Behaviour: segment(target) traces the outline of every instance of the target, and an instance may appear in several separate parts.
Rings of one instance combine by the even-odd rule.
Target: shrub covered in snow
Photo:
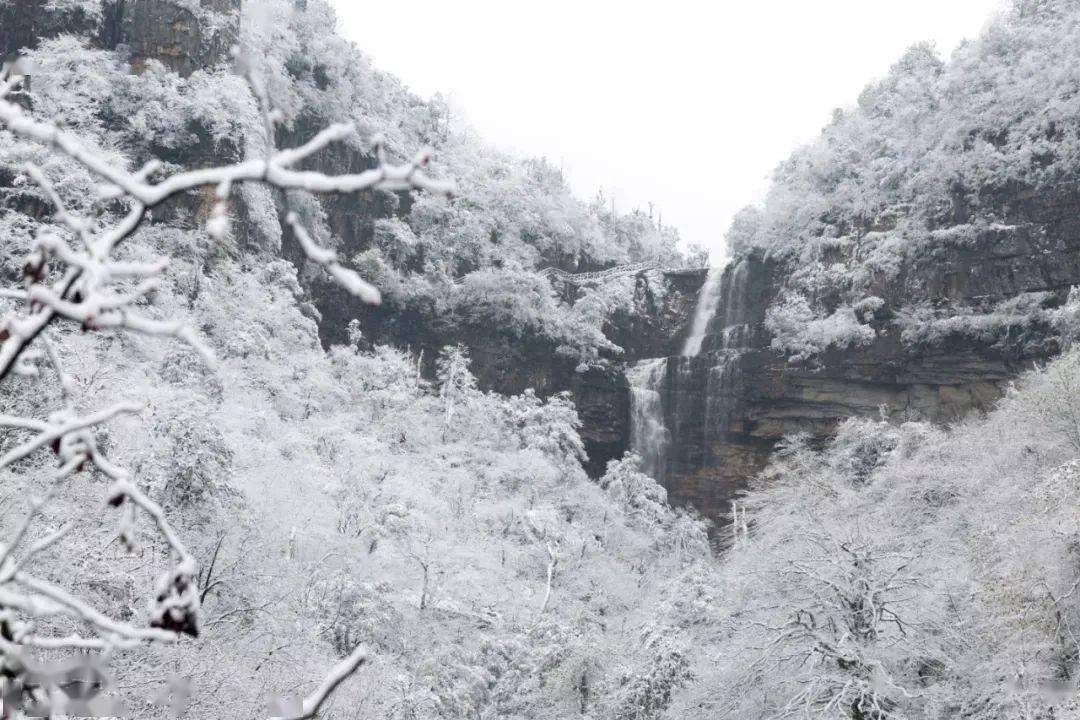
[[[818,317],[805,297],[797,293],[787,293],[779,302],[767,309],[766,326],[773,335],[772,347],[789,355],[792,361],[807,360],[831,347],[844,348],[853,345],[863,345],[873,341],[876,332],[868,325],[860,322],[854,307],[842,306],[826,317]]]

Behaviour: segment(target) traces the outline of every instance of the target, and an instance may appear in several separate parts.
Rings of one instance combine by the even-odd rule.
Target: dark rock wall
[[[116,0],[113,12],[121,17],[121,39],[129,45],[131,65],[138,73],[148,60],[156,60],[184,78],[199,69],[212,66],[228,60],[230,51],[239,40],[239,12],[242,0],[200,0],[203,12],[215,13],[227,19],[225,26],[217,27],[203,22],[196,12],[167,0]]]
[[[187,76],[196,70],[228,61],[231,48],[238,41],[240,0],[201,0],[202,11],[219,14],[226,21],[211,28],[197,13],[170,0],[105,0],[100,18],[81,11],[54,11],[47,9],[47,0],[10,0],[0,5],[0,51],[5,59],[13,59],[23,49],[36,47],[40,41],[64,33],[85,36],[97,47],[114,49],[126,44],[133,68],[139,72],[148,60],[154,59],[180,75]]]
[[[35,47],[44,29],[40,27],[46,0],[27,0],[19,2],[0,3],[0,49],[5,60],[14,59],[20,49]]]
[[[41,40],[57,36],[62,33],[86,35],[96,35],[99,29],[96,19],[79,10],[74,12],[55,12],[47,9],[47,0],[8,0],[0,4],[0,60],[15,60],[20,50],[35,48]]]
[[[684,341],[707,270],[703,269],[640,272],[636,278],[634,312],[618,311],[604,329],[605,335],[613,342],[626,352],[622,359],[629,362],[645,358],[664,357],[676,354]]]

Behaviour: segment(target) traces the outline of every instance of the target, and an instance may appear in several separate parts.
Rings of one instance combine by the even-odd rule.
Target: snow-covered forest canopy
[[[445,102],[419,100],[339,36],[326,0],[137,0],[131,6],[178,13],[170,31],[196,37],[190,48],[102,40],[116,29],[117,2],[49,0],[35,4],[35,36],[0,78],[0,639],[5,709],[69,705],[69,714],[150,718],[575,718],[633,720],[732,718],[1080,718],[1080,358],[1077,304],[1024,296],[963,314],[940,307],[907,309],[898,344],[953,330],[989,332],[992,313],[1055,327],[1063,352],[1012,381],[995,407],[942,425],[919,416],[850,419],[824,434],[789,433],[721,520],[673,504],[633,451],[589,477],[578,395],[493,392],[479,383],[469,347],[449,343],[432,359],[409,347],[372,342],[359,318],[328,332],[314,295],[331,284],[361,302],[438,326],[542,339],[584,373],[595,367],[623,369],[611,318],[643,313],[640,275],[612,273],[566,292],[553,279],[640,263],[703,279],[699,253],[680,251],[677,233],[643,211],[618,215],[604,198],[580,202],[553,165],[498,152],[451,119]],[[920,45],[780,170],[764,208],[743,212],[729,233],[735,251],[794,263],[764,321],[775,349],[797,363],[831,348],[869,343],[884,331],[867,320],[886,305],[869,287],[904,258],[1000,229],[1000,194],[1075,182],[1080,10],[1071,0],[1021,0],[947,63]],[[371,228],[349,226],[342,205],[370,210]]]
[[[883,286],[910,281],[902,273],[912,259],[975,246],[990,236],[1000,245],[1023,225],[1009,219],[1028,194],[1054,191],[1075,184],[1080,161],[1077,128],[1080,19],[1071,3],[1041,0],[1017,1],[977,38],[964,42],[947,61],[928,44],[914,45],[883,78],[866,87],[853,108],[838,109],[818,139],[797,151],[776,169],[765,202],[742,210],[726,235],[734,251],[756,250],[788,259],[794,269],[785,301],[774,308],[771,323],[779,348],[804,356],[864,341],[875,332],[873,317],[882,305]],[[1044,293],[975,308],[940,307],[926,301],[891,309],[908,342],[933,340],[949,334],[985,334],[1044,320],[1038,311],[1048,298]]]

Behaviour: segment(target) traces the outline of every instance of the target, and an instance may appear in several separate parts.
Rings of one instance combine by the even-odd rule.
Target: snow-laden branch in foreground
[[[142,628],[112,619],[67,590],[34,575],[30,569],[34,559],[66,537],[79,523],[73,520],[25,548],[29,532],[46,504],[56,495],[68,478],[92,465],[115,482],[108,501],[110,506],[119,507],[129,500],[153,518],[178,564],[163,577],[182,585],[195,575],[195,562],[168,522],[160,508],[130,483],[127,472],[111,463],[100,450],[93,430],[120,415],[140,412],[140,406],[123,402],[93,414],[78,417],[71,400],[71,380],[63,368],[54,343],[45,336],[41,340],[61,390],[64,407],[44,421],[0,414],[0,426],[12,432],[29,432],[33,435],[0,458],[0,472],[47,448],[58,457],[59,467],[50,478],[45,496],[31,499],[29,509],[10,542],[0,547],[0,645],[6,663],[18,660],[20,647],[108,650],[153,641],[174,641],[180,632],[195,633],[195,626],[174,621],[181,616],[193,624],[198,608],[198,598],[166,592],[164,601],[155,602],[149,628]],[[42,620],[65,616],[82,622],[89,630],[77,635],[57,636],[42,632]]]
[[[164,256],[139,264],[116,257],[118,248],[139,230],[151,209],[182,193],[213,187],[215,202],[205,227],[210,238],[220,242],[228,233],[228,200],[236,183],[255,182],[283,190],[303,190],[313,193],[350,193],[380,189],[393,191],[422,190],[448,195],[453,186],[426,176],[427,154],[422,152],[409,164],[389,165],[377,144],[378,167],[356,174],[332,175],[298,169],[303,161],[356,132],[351,124],[332,124],[298,147],[281,150],[274,148],[274,127],[280,114],[272,109],[259,81],[248,78],[265,120],[268,156],[225,166],[176,173],[157,180],[163,164],[153,161],[134,173],[115,164],[54,123],[38,121],[6,97],[21,85],[21,77],[0,75],[0,128],[22,139],[40,143],[73,160],[99,179],[98,201],[122,208],[122,214],[109,222],[79,216],[68,207],[41,169],[30,164],[25,171],[54,209],[55,226],[40,230],[23,265],[22,288],[0,288],[0,296],[18,307],[0,318],[0,383],[14,374],[42,377],[42,364],[52,364],[64,408],[43,419],[0,414],[4,437],[27,436],[0,457],[0,472],[50,449],[56,456],[57,468],[48,479],[45,495],[31,499],[27,512],[10,541],[0,545],[0,676],[19,679],[26,668],[24,652],[28,648],[108,651],[154,642],[171,642],[199,632],[200,596],[196,563],[158,505],[142,491],[126,471],[112,464],[99,449],[95,432],[116,416],[140,412],[138,404],[124,403],[81,416],[73,405],[71,380],[62,367],[56,344],[48,337],[49,326],[64,320],[86,331],[108,330],[171,337],[188,343],[211,364],[214,355],[193,330],[177,318],[152,318],[139,308],[148,305],[161,285],[170,260]],[[70,534],[83,520],[78,518],[30,542],[43,508],[72,476],[92,466],[112,481],[103,509],[120,509],[120,540],[129,547],[134,546],[136,514],[146,514],[169,549],[173,564],[156,581],[146,628],[111,618],[71,591],[34,574],[34,561]],[[339,261],[334,252],[317,244],[291,211],[286,220],[307,257],[363,302],[378,304],[379,291]],[[330,672],[291,720],[314,717],[336,688],[368,660],[366,650],[358,648]],[[79,632],[58,635],[57,620],[74,621]]]
[[[380,189],[398,191],[414,189],[446,194],[453,192],[453,185],[430,178],[423,170],[430,156],[420,152],[411,164],[387,165],[380,151],[378,167],[356,174],[334,175],[296,169],[297,165],[332,144],[343,141],[355,132],[353,124],[333,124],[296,149],[272,150],[267,158],[249,160],[226,166],[176,173],[154,183],[150,178],[160,170],[160,163],[153,163],[134,173],[117,166],[54,124],[31,119],[22,107],[5,98],[19,83],[19,78],[0,79],[0,126],[19,137],[55,148],[101,179],[100,200],[127,202],[128,214],[111,227],[98,228],[93,220],[76,216],[68,210],[39,168],[30,165],[26,171],[55,207],[55,217],[80,242],[77,250],[55,233],[47,230],[38,236],[24,266],[24,289],[5,290],[3,297],[23,302],[24,313],[10,313],[0,320],[0,381],[16,368],[23,351],[57,318],[71,321],[90,331],[108,329],[174,337],[187,342],[210,363],[213,355],[190,328],[178,321],[149,319],[133,308],[156,290],[169,259],[143,264],[123,263],[112,256],[118,246],[140,228],[147,211],[181,193],[205,187],[215,188],[216,202],[206,228],[211,237],[221,240],[228,228],[225,204],[236,183],[255,182],[284,190],[304,190],[314,193],[350,193]],[[324,268],[350,292],[371,304],[380,302],[379,291],[339,263],[332,251],[318,246],[290,212],[289,221],[307,257]],[[274,111],[266,109],[268,142],[272,148]],[[54,264],[64,268],[52,282],[47,281],[47,269]]]
[[[54,148],[78,162],[108,184],[102,194],[105,199],[129,198],[151,209],[180,193],[203,187],[216,187],[223,183],[258,182],[282,189],[306,190],[313,193],[352,193],[376,189],[397,190],[415,189],[444,194],[453,192],[453,184],[431,179],[422,169],[430,158],[426,152],[420,153],[412,163],[396,166],[380,163],[379,167],[356,174],[334,175],[293,169],[296,165],[332,144],[343,141],[356,132],[352,123],[333,124],[297,148],[275,151],[266,159],[253,159],[231,165],[177,173],[157,183],[148,182],[145,172],[131,173],[110,163],[100,155],[86,147],[77,137],[61,130],[54,124],[35,121],[18,105],[3,99],[0,103],[0,123],[16,135]],[[18,86],[20,78],[16,77],[0,83],[0,100]]]
[[[110,618],[73,593],[34,574],[29,568],[35,558],[67,536],[80,521],[75,520],[28,546],[27,539],[31,528],[45,506],[59,491],[65,481],[91,464],[115,482],[108,503],[116,508],[130,500],[153,518],[176,560],[176,566],[161,577],[179,587],[186,584],[193,588],[194,560],[167,521],[160,507],[131,485],[126,472],[109,462],[100,451],[93,433],[88,429],[124,413],[139,411],[137,407],[121,404],[97,414],[80,418],[68,418],[68,410],[45,422],[0,416],[0,426],[35,431],[36,435],[0,459],[1,470],[47,447],[59,456],[62,465],[52,474],[45,496],[31,499],[29,509],[10,542],[0,547],[0,662],[6,672],[21,661],[21,648],[101,650],[134,646],[144,642],[174,642],[181,633],[195,634],[194,620],[198,609],[198,596],[166,592],[164,599],[155,597],[149,627],[140,627]],[[59,636],[49,633],[49,619],[65,617],[81,622],[85,630],[78,634]],[[189,621],[187,625],[174,621],[181,616]]]

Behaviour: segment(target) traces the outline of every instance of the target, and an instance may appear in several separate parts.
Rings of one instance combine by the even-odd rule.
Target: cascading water
[[[730,429],[735,419],[735,406],[738,390],[738,351],[721,350],[713,353],[707,375],[705,393],[706,397],[704,425],[703,429],[705,442],[709,442],[722,433]]]
[[[691,327],[690,333],[685,342],[681,355],[685,357],[696,357],[701,351],[703,342],[708,332],[710,323],[716,312],[722,292],[724,268],[720,266],[709,270],[706,280],[700,292]]]
[[[715,318],[711,321],[706,333],[715,335],[711,349],[737,349],[747,346],[751,340],[749,323],[754,315],[754,309],[748,295],[750,278],[750,264],[744,260],[734,265],[725,273],[728,277],[722,288],[721,297]]]
[[[671,438],[665,425],[662,392],[667,372],[667,358],[658,358],[638,362],[628,368],[626,375],[630,388],[631,410],[630,422],[631,448],[642,460],[642,471],[659,482],[663,479],[667,463],[667,453]]]
[[[725,480],[710,482],[709,477],[725,478],[721,466],[732,460],[741,463],[741,458],[730,454],[731,443],[745,437],[752,428],[743,405],[748,364],[743,359],[761,346],[763,314],[757,296],[766,281],[750,258],[745,258],[725,268],[710,269],[700,290],[689,331],[679,356],[639,361],[625,369],[632,403],[628,434],[629,446],[642,460],[642,470],[666,486],[672,503],[689,504],[718,513],[726,511],[733,486]]]

